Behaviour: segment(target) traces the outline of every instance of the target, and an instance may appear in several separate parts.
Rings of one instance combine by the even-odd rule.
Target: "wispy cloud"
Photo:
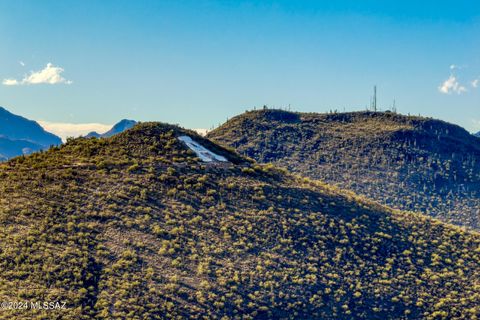
[[[70,123],[50,122],[41,120],[37,121],[44,129],[59,136],[65,141],[67,137],[76,137],[85,135],[93,131],[95,131],[99,133],[103,133],[109,130],[113,126],[109,124],[93,123]]]
[[[441,93],[445,94],[449,94],[454,93],[461,94],[468,91],[467,90],[467,89],[459,83],[458,79],[454,75],[450,75],[450,77],[441,84],[438,88]]]
[[[48,63],[45,68],[39,71],[33,71],[28,75],[27,75],[21,80],[10,78],[4,79],[2,84],[8,86],[24,85],[47,84],[71,84],[72,81],[65,79],[62,75],[64,69],[60,67],[56,66],[55,67],[52,63]]]
[[[13,86],[21,84],[15,79],[4,79],[2,83],[4,85],[9,86]]]
[[[459,65],[454,64],[450,65],[450,70],[460,70],[468,68],[468,66],[466,65]]]
[[[473,124],[474,132],[479,132],[480,130],[480,119],[473,119],[471,120]]]
[[[480,79],[474,79],[471,83],[471,84],[473,88],[477,88],[479,87],[479,83]]]

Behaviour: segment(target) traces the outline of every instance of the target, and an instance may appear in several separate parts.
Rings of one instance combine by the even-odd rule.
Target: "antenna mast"
[[[373,105],[374,112],[377,112],[377,88],[375,84],[374,89]]]

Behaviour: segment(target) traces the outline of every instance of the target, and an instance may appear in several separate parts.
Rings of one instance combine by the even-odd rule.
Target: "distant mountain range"
[[[36,122],[14,114],[0,106],[0,161],[4,161],[17,156],[29,154],[38,151],[47,149],[52,146],[56,146],[62,143],[61,138],[45,130]],[[123,119],[116,124],[108,131],[102,134],[95,132],[91,132],[85,137],[90,137],[107,138],[122,132],[133,127],[137,122],[133,120]]]
[[[449,222],[480,229],[480,141],[461,127],[434,119],[406,116],[390,112],[363,112],[318,114],[314,113],[298,113],[279,110],[262,110],[248,112],[233,118],[222,126],[208,133],[207,137],[225,146],[234,148],[243,154],[260,162],[277,164],[302,175],[325,181],[382,203],[399,209],[423,212]]]
[[[474,134],[475,136],[480,138],[480,132],[476,132],[478,133]]]
[[[75,138],[58,148],[0,164],[0,266],[0,294],[4,301],[58,301],[66,303],[66,309],[34,310],[23,308],[0,314],[5,319],[289,319],[406,319],[476,319],[480,298],[479,251],[480,236],[420,214],[394,210],[327,184],[295,175],[271,165],[261,165],[188,130],[162,123],[142,123],[129,130],[106,139]],[[313,133],[307,127],[297,130],[303,114],[248,114],[266,121],[251,123],[238,132],[238,139],[250,139],[245,130],[260,135],[270,126],[279,125],[279,131],[258,139],[268,157],[275,155],[273,144],[284,154],[297,145],[303,148]],[[345,142],[352,144],[362,129],[383,144],[382,136],[400,125],[376,126],[362,115],[363,128],[344,115],[324,117],[327,124],[335,119],[347,127],[321,128],[328,131],[343,129]],[[376,166],[378,157],[372,152],[371,165]],[[339,138],[330,143],[346,148]],[[360,154],[355,160],[360,164],[366,159]],[[201,159],[205,152],[215,155]]]
[[[0,106],[0,160],[5,160],[12,157],[24,154],[28,154],[40,150],[47,149],[51,146],[59,145],[62,141],[59,137],[46,131],[36,122],[14,114],[8,111],[4,108]]]
[[[107,138],[122,132],[131,128],[135,125],[137,124],[137,122],[133,120],[123,119],[116,124],[108,131],[102,134],[100,134],[96,132],[91,132],[86,135],[87,138],[92,137],[103,138]]]

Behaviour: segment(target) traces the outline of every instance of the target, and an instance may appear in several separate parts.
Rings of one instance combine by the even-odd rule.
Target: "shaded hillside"
[[[47,148],[53,145],[58,145],[62,143],[61,139],[53,134],[46,131],[36,122],[14,114],[1,107],[0,108],[0,136],[4,136],[11,140],[25,140],[42,146]]]
[[[24,140],[11,140],[4,137],[0,136],[0,161],[4,161],[10,158],[20,155],[29,154],[36,151],[43,149],[43,146]]]
[[[0,162],[16,156],[23,155],[48,148],[53,145],[57,145],[61,144],[61,139],[58,137],[46,131],[36,122],[13,114],[0,106]]]
[[[144,123],[111,138],[103,139],[79,138],[46,152],[13,159],[0,165],[0,301],[67,301],[66,310],[11,310],[0,313],[2,319],[60,318],[65,319],[256,319],[465,319],[479,316],[480,290],[480,236],[417,214],[394,211],[320,183],[288,174],[269,165],[262,166],[248,161],[191,132],[164,124]],[[204,163],[177,137],[186,135],[212,152],[226,158],[229,162]]]
[[[241,153],[262,162],[272,162],[304,175],[334,184],[385,204],[405,210],[420,211],[450,222],[475,228],[480,228],[480,141],[460,127],[440,121],[425,118],[405,116],[388,112],[367,112],[322,114],[308,113],[294,113],[276,110],[250,111],[236,117],[209,133],[208,137],[224,145],[235,148]]]

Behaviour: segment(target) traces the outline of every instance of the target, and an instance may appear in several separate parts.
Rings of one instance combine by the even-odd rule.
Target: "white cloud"
[[[473,88],[478,88],[480,79],[476,79],[472,81],[471,84]]]
[[[22,80],[10,79],[4,79],[2,83],[5,85],[13,86],[14,85],[23,85],[46,84],[70,84],[73,82],[64,78],[60,75],[64,72],[63,68],[56,66],[55,67],[52,63],[48,63],[45,68],[39,71],[33,71],[28,75],[25,76]]]
[[[207,134],[209,130],[204,128],[193,128],[195,129],[191,129],[199,134],[199,135],[204,136]]]
[[[23,61],[19,61],[19,64],[23,67],[26,65]]]
[[[99,133],[103,133],[109,130],[113,126],[109,124],[93,123],[81,123],[77,124],[73,123],[60,123],[44,121],[39,120],[41,121],[37,121],[44,129],[50,132],[55,134],[60,137],[65,141],[67,137],[76,137],[85,135],[93,131],[95,131]]]
[[[467,89],[459,83],[457,79],[454,75],[450,75],[450,77],[441,84],[438,88],[441,93],[448,94],[454,93],[461,94],[467,91]]]
[[[2,82],[2,84],[8,86],[12,86],[19,85],[19,82],[15,79],[4,79]]]

